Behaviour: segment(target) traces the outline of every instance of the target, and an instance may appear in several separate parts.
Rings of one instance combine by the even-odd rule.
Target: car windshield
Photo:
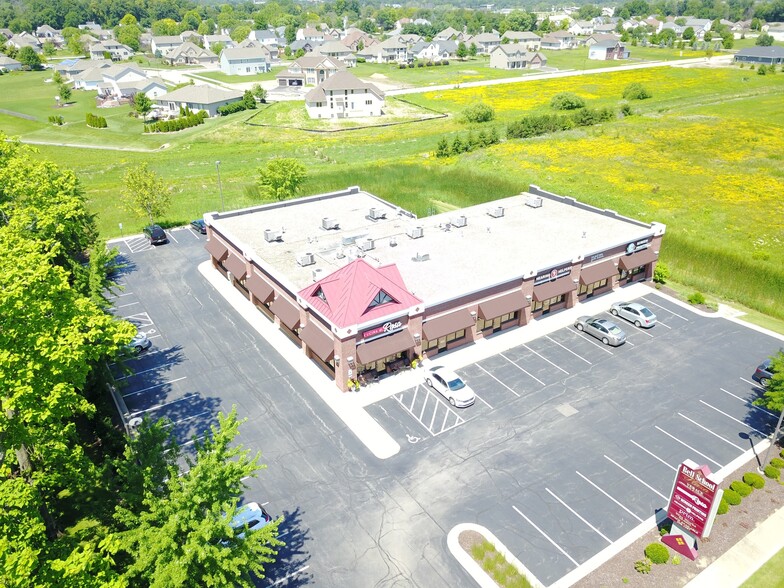
[[[639,310],[643,315],[647,317],[651,317],[655,315],[646,307],[641,307]]]
[[[465,383],[459,378],[455,378],[455,379],[448,381],[448,386],[450,390],[455,391],[461,389],[465,387]]]
[[[611,326],[607,326],[608,329],[611,334],[618,336],[623,334],[622,330],[617,326],[613,325]]]

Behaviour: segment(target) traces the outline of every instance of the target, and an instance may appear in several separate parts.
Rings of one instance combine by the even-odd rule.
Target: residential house
[[[153,36],[150,45],[151,52],[155,55],[161,57],[165,55],[170,51],[180,46],[184,41],[178,36]]]
[[[98,90],[100,85],[104,80],[103,75],[101,70],[109,66],[98,66],[73,74],[70,79],[73,83],[73,89],[89,91]]]
[[[538,51],[541,47],[541,37],[535,33],[524,31],[510,31],[505,32],[502,37],[502,43],[511,44],[521,44],[525,45],[528,51]]]
[[[673,21],[669,21],[662,24],[662,30],[672,30],[677,37],[681,37],[685,28],[685,27],[678,24]]]
[[[217,55],[208,49],[202,48],[191,42],[187,41],[165,54],[164,59],[171,65],[201,65],[207,67],[216,65],[219,61]]]
[[[581,36],[585,36],[593,34],[595,25],[592,21],[578,20],[571,23],[567,30],[571,33],[575,35]]]
[[[363,31],[356,29],[347,34],[341,41],[341,42],[352,51],[357,51],[361,48],[365,48],[377,43],[378,41]]]
[[[69,80],[74,80],[74,77],[88,70],[96,68],[110,67],[113,63],[109,60],[90,60],[79,58],[65,59],[54,65],[54,69]]]
[[[350,49],[340,41],[329,41],[324,43],[315,49],[316,53],[345,61],[347,66],[349,66],[347,59],[353,57],[354,64],[356,63],[356,59],[353,55],[352,49]]]
[[[410,47],[419,42],[424,38],[417,34],[398,34],[395,35],[400,42],[405,44]]]
[[[653,17],[649,17],[642,22],[647,26],[651,28],[652,32],[658,34],[662,29],[664,23],[661,21]]]
[[[400,40],[397,36],[393,36],[377,44],[363,50],[360,55],[365,56],[366,60],[378,63],[404,63],[408,61],[408,45]]]
[[[339,71],[306,94],[305,99],[306,111],[311,118],[335,119],[361,117],[378,116],[383,115],[384,99],[384,93],[372,84],[363,82],[347,71]]]
[[[45,24],[36,28],[35,35],[42,44],[47,41],[52,42],[57,47],[62,47],[64,43],[64,39],[60,30],[55,29],[50,26]]]
[[[194,112],[204,110],[211,116],[217,116],[218,107],[243,100],[243,91],[228,90],[207,85],[188,85],[155,98],[156,105],[163,115],[178,116],[181,108],[187,108]]]
[[[249,40],[257,41],[270,48],[277,48],[285,45],[285,39],[279,39],[275,31],[267,29],[263,29],[259,30],[252,30],[249,34]]]
[[[269,59],[269,51],[265,48],[226,48],[221,52],[220,59],[220,68],[222,72],[228,75],[254,75],[258,73],[265,73],[270,71],[271,67]]]
[[[766,33],[772,36],[775,41],[784,41],[784,23],[767,23],[768,28]]]
[[[629,51],[623,43],[613,40],[596,42],[589,47],[588,59],[595,60],[611,60],[628,59],[630,55]]]
[[[711,29],[712,22],[710,19],[688,18],[685,23],[685,28],[691,27],[695,33],[695,37],[699,39],[704,39],[705,33]]]
[[[528,51],[527,45],[522,43],[518,44],[502,44],[492,50],[490,54],[490,67],[498,69],[537,69],[546,65],[548,59],[541,53]]]
[[[245,39],[234,48],[254,48],[259,50],[259,51],[267,56],[267,61],[271,62],[279,58],[279,48],[276,46],[269,46],[265,45],[259,41],[257,41],[250,39]]]
[[[558,50],[572,49],[576,44],[576,40],[574,36],[566,31],[558,31],[545,35],[541,40],[541,49]]]
[[[742,49],[737,52],[734,57],[734,61],[738,62],[753,63],[769,65],[779,65],[784,64],[784,47],[775,45],[766,47],[758,46]]]
[[[0,70],[5,71],[18,71],[22,69],[21,63],[20,62],[5,55],[0,54]]]
[[[114,61],[121,61],[129,59],[134,55],[134,51],[128,46],[113,40],[104,40],[92,44],[89,48],[89,56],[91,60],[101,59],[105,59],[107,54]]]
[[[607,23],[603,24],[598,24],[594,25],[594,34],[610,34],[615,33],[617,27],[617,23]]]
[[[78,25],[78,29],[82,30],[86,30],[98,32],[98,31],[103,30],[101,26],[93,21],[88,21]]]
[[[489,33],[481,33],[469,38],[464,41],[467,47],[470,47],[472,44],[476,46],[478,54],[482,54],[489,55],[492,50],[501,44],[501,36],[494,32]]]
[[[232,48],[236,46],[233,40],[227,35],[219,34],[221,35],[204,35],[204,44],[205,48],[209,49],[214,52],[214,47],[219,44],[224,48]]]
[[[190,42],[197,45],[203,44],[203,36],[197,32],[193,31],[184,31],[179,34],[180,39],[184,42]]]
[[[27,32],[23,32],[18,34],[14,34],[6,43],[18,49],[21,49],[25,47],[32,47],[36,53],[40,53],[42,50],[42,44],[36,37]]]
[[[0,43],[1,43],[5,44],[14,34],[10,29],[6,28],[0,28]]]
[[[417,43],[410,48],[410,55],[415,59],[427,61],[437,61],[446,60],[455,55],[457,48],[457,42],[448,40],[428,41],[421,41]]]
[[[306,27],[297,31],[296,36],[296,40],[301,40],[322,42],[335,39],[329,38],[328,34],[322,30],[317,29],[313,27],[307,26]]]
[[[585,46],[589,47],[597,43],[605,41],[620,41],[620,36],[615,34],[600,34],[594,33],[587,38],[584,42]]]
[[[164,81],[156,77],[148,77],[147,73],[133,64],[119,64],[104,68],[98,68],[97,73],[102,76],[102,81],[97,85],[98,96],[105,99],[110,98],[117,100],[124,98],[132,98],[136,93],[145,92],[152,100],[166,93],[168,89]]]
[[[326,56],[312,54],[314,55],[306,55],[294,61],[285,72],[279,72],[276,76],[280,87],[306,86],[315,86],[320,84],[339,71],[344,70],[346,66],[339,60]]]
[[[289,46],[293,54],[297,53],[301,49],[306,53],[310,53],[316,48],[322,44],[321,42],[317,42],[305,40],[296,40],[289,45]]]
[[[434,38],[436,40],[463,40],[464,34],[451,27],[447,27],[447,28],[436,34]]]

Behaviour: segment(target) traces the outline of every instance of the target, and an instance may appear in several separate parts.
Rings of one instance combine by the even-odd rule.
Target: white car
[[[138,331],[134,337],[128,345],[128,349],[133,352],[138,354],[145,350],[150,348],[152,344],[144,332]]]
[[[473,405],[475,401],[475,395],[472,389],[455,373],[442,366],[435,366],[428,369],[425,375],[425,383],[430,387],[438,392],[448,400],[452,406],[461,407],[461,408]]]
[[[265,509],[256,502],[252,502],[242,506],[231,521],[230,526],[235,530],[243,529],[247,526],[247,531],[255,531],[260,529],[267,525],[272,519]],[[244,531],[236,536],[242,540],[245,536]]]
[[[612,305],[610,311],[615,316],[619,316],[634,324],[637,327],[649,328],[655,325],[657,321],[656,315],[646,307],[638,303],[619,302]]]

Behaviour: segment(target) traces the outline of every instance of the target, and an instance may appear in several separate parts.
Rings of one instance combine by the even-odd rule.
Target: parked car
[[[774,373],[771,363],[771,359],[766,359],[756,368],[755,372],[752,376],[752,379],[757,382],[762,386],[767,387]]]
[[[190,226],[192,229],[202,234],[206,234],[207,230],[206,228],[206,224],[203,219],[198,219],[191,221]]]
[[[144,332],[137,331],[136,335],[134,337],[128,345],[128,348],[132,351],[138,354],[145,350],[150,348],[152,344]]]
[[[154,245],[168,243],[168,238],[164,230],[157,224],[154,224],[144,227],[143,232],[150,242],[150,243]]]
[[[449,401],[452,406],[461,407],[461,408],[473,405],[475,401],[475,395],[472,389],[455,373],[442,366],[435,366],[428,369],[425,375],[425,383],[431,388],[437,391]]]
[[[613,322],[599,317],[592,317],[584,316],[576,319],[575,326],[579,331],[583,331],[601,340],[605,345],[618,346],[626,342],[626,335],[624,331]]]
[[[631,322],[637,327],[649,328],[654,326],[657,321],[656,315],[646,307],[636,302],[619,302],[612,305],[610,311],[615,316],[619,316]]]
[[[247,531],[255,531],[262,528],[272,521],[272,518],[262,506],[255,502],[251,502],[242,506],[237,512],[230,524],[233,530],[237,530],[247,528]],[[242,540],[245,536],[245,530],[236,536]]]

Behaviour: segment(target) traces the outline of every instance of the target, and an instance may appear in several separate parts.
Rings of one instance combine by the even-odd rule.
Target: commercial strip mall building
[[[401,369],[426,352],[428,358],[512,327],[520,327],[623,285],[652,278],[666,226],[641,222],[532,187],[526,193],[422,219],[354,186],[345,190],[234,211],[204,215],[208,228],[207,250],[215,267],[262,313],[272,321],[344,390],[353,379],[371,379]]]

